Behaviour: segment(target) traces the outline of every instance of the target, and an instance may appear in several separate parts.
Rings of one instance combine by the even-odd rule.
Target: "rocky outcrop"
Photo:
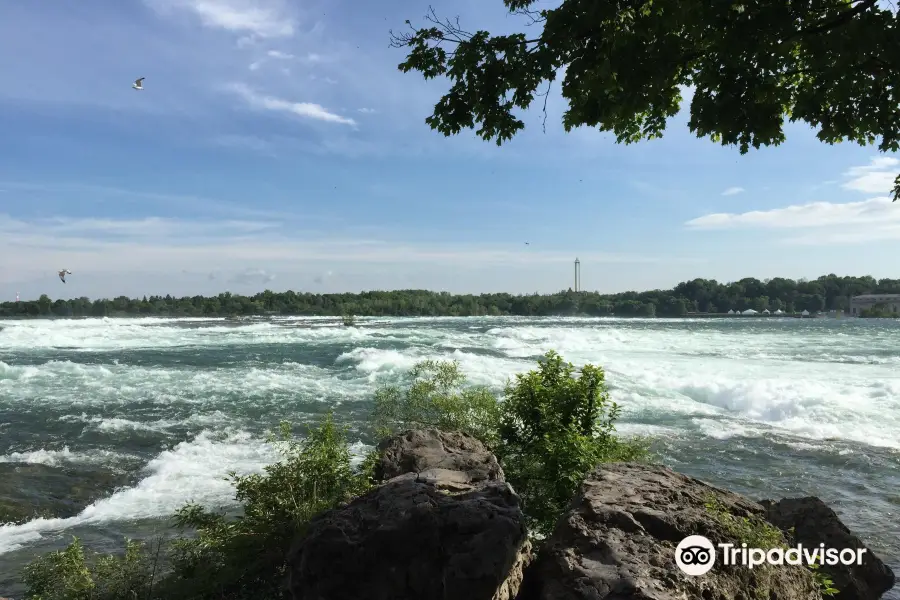
[[[503,472],[495,456],[479,441],[471,436],[456,432],[445,432],[434,429],[411,430],[386,440],[378,447],[379,459],[375,467],[375,477],[383,482],[407,473],[446,472],[453,471],[463,476],[470,486],[492,481],[504,481]]]
[[[784,499],[779,501],[764,500],[760,503],[765,509],[767,519],[785,531],[793,529],[794,542],[814,548],[822,544],[828,548],[865,548],[863,542],[849,531],[833,510],[816,497]],[[839,600],[868,600],[877,598],[895,586],[895,574],[880,559],[867,551],[863,556],[863,565],[841,566],[822,565],[820,569],[832,578],[835,586],[840,592]]]
[[[409,431],[382,442],[374,473],[384,483],[347,505],[316,517],[289,555],[289,589],[297,600],[821,600],[820,584],[811,570],[797,565],[748,567],[723,565],[721,550],[708,573],[695,577],[682,572],[675,560],[677,544],[690,535],[704,536],[714,545],[725,543],[756,545],[753,541],[765,538],[790,545],[865,548],[828,507],[815,498],[756,502],[663,467],[639,464],[601,465],[586,478],[568,510],[533,560],[518,497],[506,482],[498,461],[480,442],[468,435],[430,429]],[[861,567],[823,567],[840,592],[839,600],[875,600],[894,585],[894,574],[869,550]]]
[[[708,538],[713,544],[748,542],[735,532],[779,533],[773,525],[765,526],[766,509],[759,504],[662,467],[631,464],[599,466],[583,483],[567,514],[561,519],[536,560],[527,571],[518,600],[749,600],[758,598],[768,600],[820,600],[820,587],[809,568],[789,565],[749,568],[722,565],[721,552],[712,569],[702,576],[688,576],[675,563],[676,546],[687,536],[698,535]],[[875,600],[885,591],[882,585],[871,589],[870,595],[856,597]],[[887,568],[874,555],[871,569],[880,572]],[[851,544],[850,537],[839,542]]]
[[[505,481],[495,457],[477,440],[462,433],[447,433],[432,429],[405,432],[380,444],[381,459],[375,471],[388,481],[344,507],[322,514],[311,522],[305,535],[294,547],[289,558],[289,588],[293,598],[307,600],[512,600],[516,594],[531,553],[518,497]]]

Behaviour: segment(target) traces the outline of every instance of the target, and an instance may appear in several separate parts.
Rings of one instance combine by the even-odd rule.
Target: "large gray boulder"
[[[844,525],[833,510],[816,497],[783,499],[779,501],[761,500],[768,520],[784,530],[793,530],[795,542],[813,548],[823,544],[828,548],[866,548],[863,542]],[[863,556],[863,565],[841,566],[821,565],[820,570],[834,580],[834,586],[840,591],[839,600],[869,600],[879,598],[895,586],[895,573],[876,556],[867,551]]]
[[[764,530],[766,510],[759,504],[663,467],[637,464],[613,464],[600,466],[588,476],[565,514],[527,572],[517,600],[753,600],[821,600],[820,588],[809,568],[789,565],[749,568],[723,565],[720,552],[712,569],[704,575],[688,576],[675,563],[675,548],[683,538],[693,535],[705,536],[714,544],[747,542],[735,535],[749,518],[754,532],[767,531],[778,537],[779,531],[770,523]],[[874,599],[881,593],[857,598]]]
[[[324,513],[311,522],[304,537],[296,543],[289,558],[289,589],[295,600],[511,600],[516,594],[531,553],[518,497],[506,482],[494,456],[472,436],[429,429],[405,432],[380,444],[381,459],[375,470],[388,481],[344,507]]]
[[[492,481],[504,481],[503,472],[495,456],[477,439],[464,433],[456,432],[445,432],[435,429],[410,430],[383,441],[378,447],[379,459],[375,467],[375,478],[384,481],[408,473],[420,473],[437,470],[458,472],[471,485]]]

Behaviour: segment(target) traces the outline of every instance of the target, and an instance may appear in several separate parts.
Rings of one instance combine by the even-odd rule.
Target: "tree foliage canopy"
[[[900,294],[900,279],[844,276],[829,274],[810,281],[775,278],[762,281],[755,278],[745,278],[729,283],[700,279],[682,282],[670,290],[631,291],[612,294],[567,291],[551,294],[512,295],[507,293],[457,294],[419,290],[373,291],[358,293],[324,294],[266,291],[250,296],[222,293],[215,296],[174,297],[169,295],[138,298],[90,299],[86,297],[54,300],[43,294],[38,300],[0,303],[0,318],[164,316],[169,317],[193,317],[289,315],[430,316],[473,316],[494,315],[541,316],[570,315],[651,317],[655,315],[680,317],[690,312],[725,313],[729,310],[781,310],[790,313],[803,311],[848,310],[851,296],[869,293]]]
[[[900,12],[893,4],[883,8],[876,0],[794,0],[779,2],[760,0],[563,0],[554,8],[537,10],[535,0],[503,0],[509,11],[525,17],[531,34],[492,35],[486,31],[467,32],[455,21],[439,18],[433,11],[426,17],[430,26],[404,33],[392,35],[392,45],[408,49],[407,59],[398,66],[403,72],[419,71],[427,78],[447,76],[451,86],[425,122],[447,136],[478,127],[477,134],[500,145],[525,127],[514,111],[530,107],[536,95],[545,94],[563,71],[561,91],[569,105],[562,119],[566,130],[586,125],[614,134],[620,144],[661,137],[668,119],[679,112],[684,87],[693,87],[689,125],[691,132],[725,145],[737,145],[741,152],[783,142],[785,120],[813,125],[821,141],[832,144],[843,141],[877,145],[882,153],[900,150]],[[893,190],[894,201],[900,196],[900,175]]]

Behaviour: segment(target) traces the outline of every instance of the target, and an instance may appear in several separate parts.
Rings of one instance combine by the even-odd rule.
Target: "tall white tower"
[[[575,263],[575,284],[574,291],[579,292],[581,287],[580,278],[580,261],[576,256]]]

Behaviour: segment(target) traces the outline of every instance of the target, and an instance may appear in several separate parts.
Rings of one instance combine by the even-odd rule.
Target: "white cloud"
[[[874,194],[886,194],[893,188],[894,180],[900,169],[900,159],[887,156],[872,157],[870,165],[853,167],[844,173],[844,178],[850,178],[841,185],[845,189]]]
[[[377,112],[375,109],[371,108],[364,108],[366,107],[357,109],[359,113],[366,114],[373,114]]]
[[[231,282],[245,285],[248,284],[265,284],[274,280],[276,276],[262,269],[254,268],[247,268],[232,276],[230,280]]]
[[[884,197],[857,202],[841,203],[818,202],[760,211],[753,211],[742,213],[721,213],[705,215],[687,222],[685,226],[697,230],[731,230],[736,229],[782,231],[789,230],[806,231],[802,234],[780,239],[781,243],[793,245],[827,246],[871,243],[881,241],[900,240],[900,206]]]
[[[11,218],[7,215],[0,215],[0,230],[11,234],[38,231],[45,235],[55,238],[94,239],[100,236],[119,236],[132,240],[138,239],[157,240],[179,239],[187,234],[196,240],[258,233],[280,227],[279,223],[260,221],[236,220],[202,220],[188,221],[171,218],[153,217],[129,220],[119,220],[103,218],[85,218],[75,219],[59,217],[26,221]]]
[[[848,230],[829,230],[795,237],[784,240],[784,243],[792,245],[821,246],[851,245],[860,244],[871,244],[875,242],[900,240],[900,223],[852,228]]]
[[[293,36],[295,29],[295,21],[285,3],[277,0],[144,0],[147,4],[162,14],[171,14],[179,11],[193,13],[205,27],[225,30],[230,32],[248,34],[260,38],[271,38]],[[249,41],[246,36],[237,42],[243,46]]]
[[[818,202],[760,211],[752,211],[741,213],[718,213],[705,215],[686,222],[686,226],[693,229],[727,229],[742,228],[765,229],[803,228],[837,226],[844,227],[856,225],[883,223],[887,221],[900,222],[900,206],[891,203],[889,198],[875,198],[865,201],[845,203]]]
[[[304,102],[294,102],[271,96],[260,95],[244,84],[236,83],[226,86],[228,90],[238,95],[250,106],[257,109],[288,113],[307,118],[340,124],[357,125],[354,120],[330,112],[319,104]]]
[[[362,238],[343,233],[299,230],[278,221],[202,221],[155,218],[128,220],[59,217],[28,221],[0,214],[0,282],[21,281],[65,264],[74,272],[93,275],[166,271],[177,272],[187,265],[206,279],[218,279],[225,265],[230,273],[262,279],[277,272],[295,272],[310,268],[309,277],[322,273],[321,265],[350,265],[365,271],[377,265],[393,265],[402,270],[410,266],[476,269],[491,267],[516,267],[525,269],[540,265],[568,265],[576,253],[572,250],[525,251],[507,244],[471,244],[412,243],[369,236]],[[671,263],[672,258],[585,252],[577,252],[583,263]]]
[[[722,192],[722,196],[727,196],[736,195],[746,191],[743,187],[730,187]]]
[[[267,56],[271,58],[283,60],[290,60],[295,58],[294,55],[276,50],[271,50],[267,52]]]

